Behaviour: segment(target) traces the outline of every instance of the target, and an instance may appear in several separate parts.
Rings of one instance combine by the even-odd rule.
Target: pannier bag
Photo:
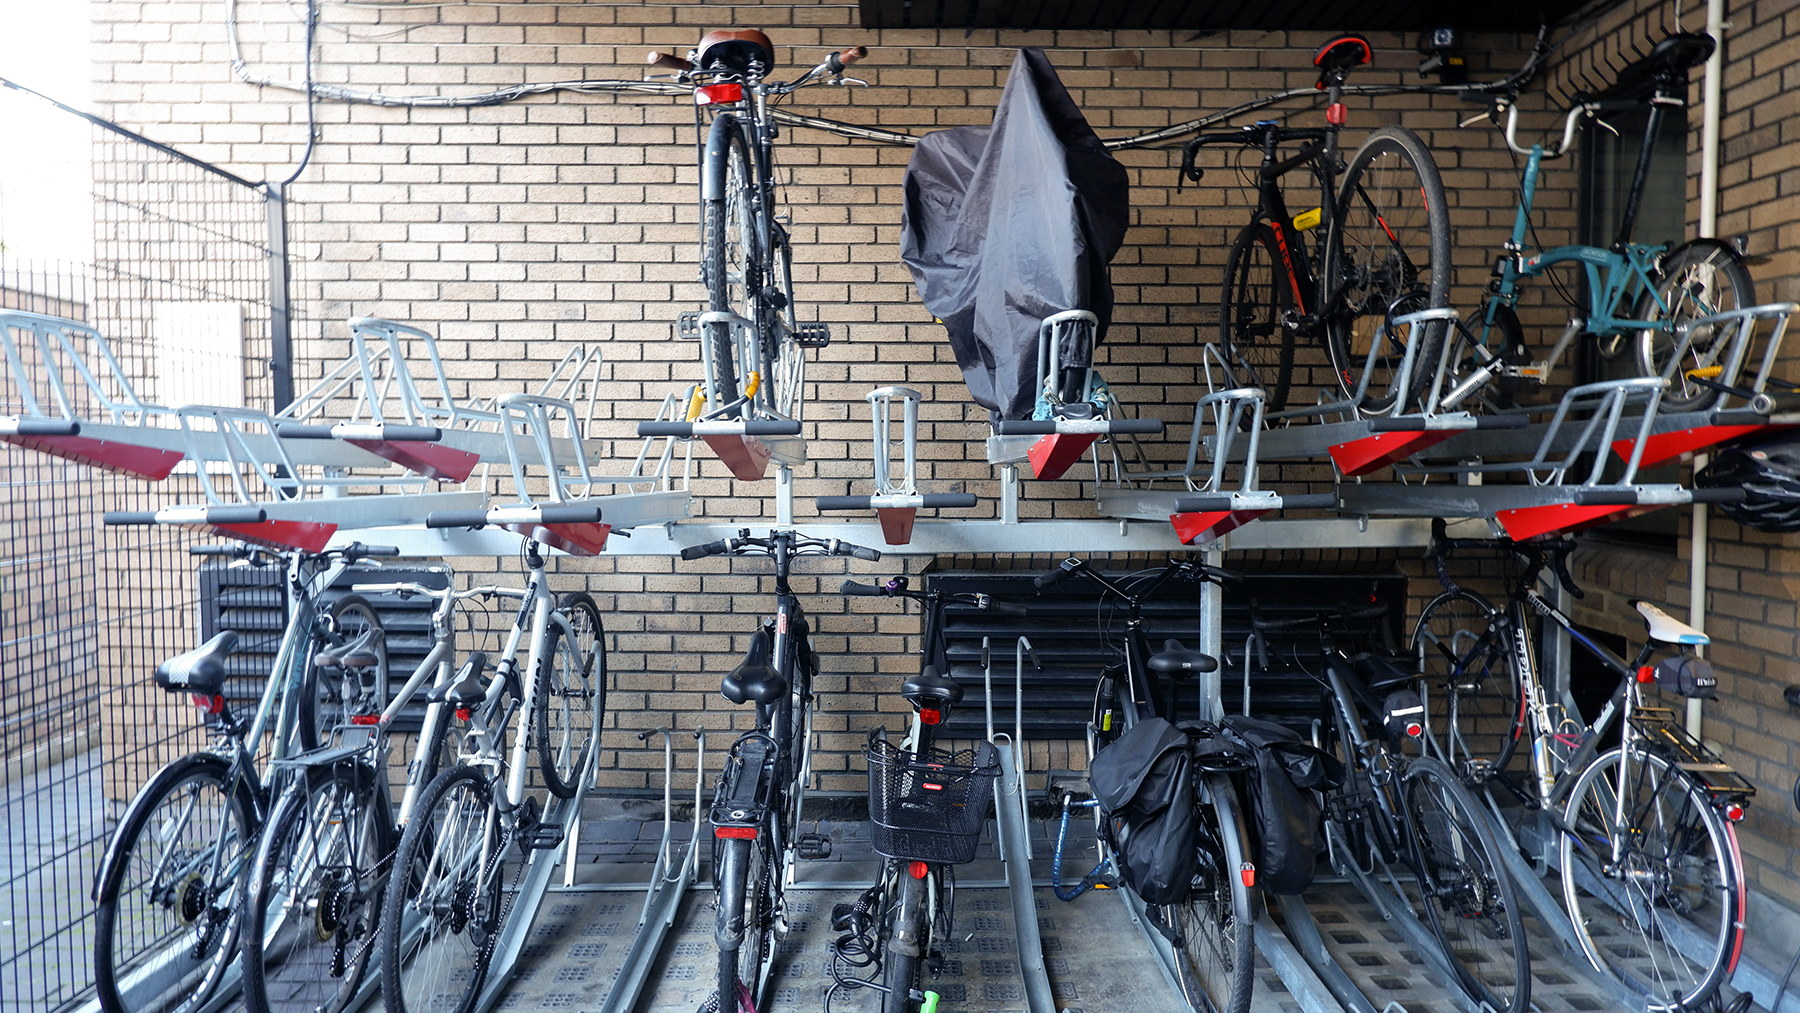
[[[1173,904],[1185,900],[1197,868],[1197,856],[1193,770],[1188,736],[1161,717],[1141,721],[1100,752],[1090,765],[1089,780],[1110,830],[1123,881],[1147,904]]]
[[[1248,802],[1248,824],[1257,861],[1257,885],[1274,894],[1298,894],[1311,884],[1319,852],[1323,847],[1320,804],[1313,790],[1326,791],[1342,782],[1342,763],[1301,739],[1299,735],[1281,724],[1233,714],[1222,719],[1222,737],[1235,743],[1256,759],[1247,772],[1244,793]]]

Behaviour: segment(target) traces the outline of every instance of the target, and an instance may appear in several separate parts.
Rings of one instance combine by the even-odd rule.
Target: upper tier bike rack
[[[873,390],[865,397],[871,407],[873,431],[873,463],[875,493],[864,496],[847,495],[817,497],[816,504],[819,511],[876,511],[886,545],[904,545],[910,541],[917,509],[968,508],[976,505],[977,497],[971,493],[921,494],[917,488],[917,435],[920,394],[908,388],[892,386]],[[900,406],[901,473],[896,479],[892,457],[895,403]]]

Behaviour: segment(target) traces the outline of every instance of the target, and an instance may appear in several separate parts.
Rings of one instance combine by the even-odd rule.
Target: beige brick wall
[[[679,99],[562,93],[476,109],[392,108],[319,102],[319,146],[294,195],[307,204],[313,318],[380,315],[432,329],[468,394],[519,391],[575,342],[599,343],[606,353],[604,436],[615,456],[633,452],[632,429],[668,393],[699,378],[695,349],[671,339],[674,313],[699,306],[693,111]],[[867,89],[807,89],[790,104],[798,112],[912,132],[986,121],[1018,45],[1042,45],[1102,137],[1132,135],[1315,80],[1309,58],[1322,33],[861,31],[853,5],[560,4],[329,8],[315,72],[322,82],[409,95],[458,94],[551,79],[638,79],[645,49],[684,51],[706,27],[753,24],[770,32],[784,67],[810,66],[829,48],[868,43]],[[980,447],[985,413],[968,402],[947,343],[918,302],[898,253],[901,176],[909,150],[790,128],[777,152],[796,250],[797,293],[806,318],[830,322],[836,338],[811,367],[812,462],[796,476],[803,524],[811,496],[867,489],[865,391],[897,382],[925,391],[922,474],[930,491],[971,489],[991,516],[998,482]],[[599,598],[615,640],[607,783],[642,787],[661,754],[639,749],[629,731],[664,723],[743,728],[745,716],[719,699],[715,684],[769,602],[770,582],[755,562],[691,564],[623,555],[559,561],[561,587],[583,584]],[[1117,393],[1185,438],[1202,342],[1217,333],[1213,301],[1228,243],[1247,215],[1238,175],[1213,154],[1203,184],[1175,191],[1176,150],[1120,151],[1132,183],[1132,226],[1112,269],[1119,310],[1099,363]],[[105,114],[252,178],[286,176],[303,149],[305,112],[295,93],[240,84],[226,66],[222,4],[95,1],[96,95]],[[1714,519],[1713,622],[1733,701],[1712,708],[1706,730],[1767,792],[1745,835],[1754,886],[1796,900],[1793,820],[1782,803],[1800,735],[1778,693],[1795,672],[1790,540],[1754,535]],[[1735,3],[1728,59],[1720,233],[1748,232],[1764,299],[1795,297],[1797,210],[1793,94],[1800,23],[1783,2]],[[1442,95],[1350,99],[1349,145],[1377,124],[1403,122],[1427,137],[1439,159],[1455,218],[1458,303],[1472,307],[1510,219],[1518,169],[1491,126],[1456,127],[1479,108]],[[916,644],[917,619],[830,595],[846,567],[810,563],[796,582],[818,621],[827,749],[848,748],[896,702],[887,694]],[[1562,97],[1601,42],[1666,21],[1668,5],[1638,3],[1579,29],[1522,101],[1527,131],[1551,129]],[[298,79],[299,33],[285,4],[242,3],[244,57],[252,74]],[[696,481],[701,515],[768,524],[771,485],[736,483],[708,456]],[[1573,241],[1573,171],[1557,167],[1539,192],[1539,238],[1549,244]],[[1375,33],[1377,66],[1356,72],[1359,83],[1416,83],[1414,38]],[[1027,484],[1025,515],[1092,516],[1084,483]],[[1487,35],[1468,40],[1477,79],[1499,77],[1523,61],[1530,38]],[[1567,311],[1540,289],[1526,336],[1547,345]],[[329,322],[302,372],[344,353],[342,325]],[[1296,100],[1262,113],[1307,126],[1322,120],[1315,101]],[[855,787],[854,768],[842,754],[822,760],[825,787]],[[1658,596],[1683,605],[1684,567],[1672,566]],[[1269,478],[1318,479],[1320,468],[1294,468]]]

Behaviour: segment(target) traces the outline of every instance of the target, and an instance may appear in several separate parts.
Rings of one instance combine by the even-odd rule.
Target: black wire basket
[[[881,738],[870,743],[866,753],[869,769],[869,805],[873,846],[883,857],[960,865],[973,860],[988,813],[999,768],[996,749],[985,741],[975,748],[955,751],[933,749],[917,756]]]

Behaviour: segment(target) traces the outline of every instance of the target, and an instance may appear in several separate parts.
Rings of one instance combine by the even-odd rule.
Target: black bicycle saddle
[[[769,664],[771,645],[767,631],[759,630],[752,637],[746,654],[737,666],[722,679],[721,692],[728,701],[740,705],[748,701],[761,705],[771,705],[788,693],[788,680]]]
[[[444,687],[433,686],[425,695],[427,702],[446,702],[455,707],[469,707],[484,700],[487,693],[487,686],[482,680],[482,674],[487,666],[487,656],[485,652],[477,651],[469,655],[453,681]]]
[[[1165,640],[1163,650],[1149,657],[1147,664],[1151,671],[1183,677],[1216,671],[1219,664],[1214,657],[1201,652],[1187,649],[1176,639]]]
[[[1708,60],[1716,48],[1715,40],[1709,35],[1702,33],[1679,33],[1668,36],[1654,45],[1649,54],[1627,66],[1618,76],[1621,84],[1688,70]]]
[[[1407,671],[1388,658],[1379,654],[1362,653],[1352,658],[1353,670],[1371,692],[1377,693],[1413,682],[1419,678],[1418,673]]]
[[[901,685],[901,693],[904,698],[915,703],[928,699],[953,707],[964,698],[964,688],[953,679],[942,676],[934,666],[926,666],[920,674],[906,679]]]
[[[226,676],[224,662],[236,648],[239,638],[236,632],[227,630],[216,635],[198,647],[163,661],[157,668],[154,675],[156,683],[167,690],[203,694],[210,696],[218,694],[221,690]]]
[[[1372,63],[1372,48],[1367,39],[1359,34],[1346,34],[1329,39],[1315,52],[1314,65],[1327,72],[1343,72],[1353,67]]]

